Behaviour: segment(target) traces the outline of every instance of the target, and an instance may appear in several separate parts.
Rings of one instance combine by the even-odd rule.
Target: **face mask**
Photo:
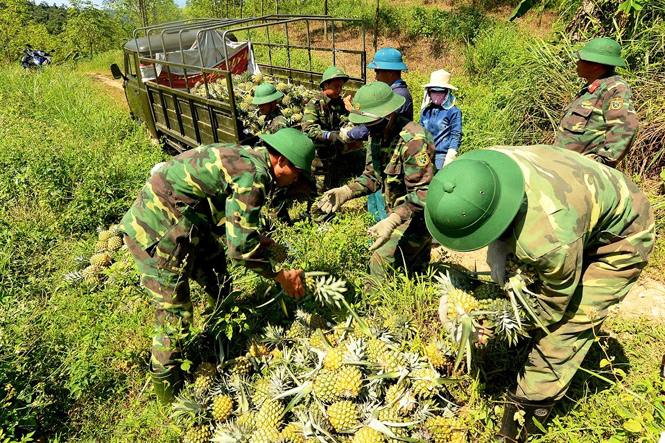
[[[365,124],[371,135],[377,135],[383,132],[387,126],[389,122],[389,120],[385,118],[383,118],[375,122]]]
[[[429,95],[431,100],[433,104],[437,106],[441,106],[445,101],[448,95],[448,91],[436,91],[430,90]]]

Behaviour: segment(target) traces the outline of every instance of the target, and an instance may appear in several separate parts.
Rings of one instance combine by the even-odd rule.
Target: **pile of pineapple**
[[[507,260],[506,270],[508,282],[504,288],[491,282],[480,281],[461,271],[456,271],[437,277],[441,295],[447,297],[446,315],[453,323],[452,337],[459,342],[464,333],[468,334],[483,329],[490,331],[492,339],[505,341],[511,346],[517,343],[521,337],[528,337],[528,330],[538,325],[537,309],[539,305],[534,293],[528,290],[538,283],[538,274],[534,267],[520,262],[514,254],[510,254]],[[465,321],[471,326],[463,332]]]
[[[254,92],[261,83],[273,83],[277,90],[283,92],[284,96],[277,104],[283,116],[289,121],[289,126],[294,126],[302,122],[305,105],[312,99],[320,96],[320,91],[311,90],[301,85],[294,85],[261,73],[253,75],[247,72],[242,75],[232,75],[233,89],[237,112],[244,126],[251,133],[255,135],[260,134],[260,128],[266,119],[258,111],[258,107],[252,103]],[[206,88],[204,83],[197,83],[191,91],[194,94],[204,97],[225,101],[229,101],[229,94],[225,79],[219,79],[215,82],[208,83],[208,91],[206,95]]]
[[[98,237],[91,254],[87,255],[82,255],[75,258],[75,263],[80,268],[65,275],[65,281],[71,283],[86,282],[84,283],[95,284],[102,283],[105,277],[105,270],[109,269],[118,259],[122,254],[121,250],[126,250],[123,239],[123,235],[119,230],[118,225],[111,225],[109,228],[97,227]],[[121,258],[126,259],[125,255]]]
[[[415,331],[410,318],[399,316],[382,319],[362,319],[343,301],[344,281],[321,273],[309,273],[306,278],[306,290],[327,305],[341,304],[351,315],[336,322],[313,312],[298,310],[293,321],[285,326],[267,325],[262,333],[250,338],[242,355],[214,363],[206,362],[200,364],[174,403],[174,417],[186,429],[184,441],[190,443],[216,442],[285,443],[327,442],[390,443],[413,441],[439,443],[465,441],[467,425],[446,386],[459,381],[447,378],[451,373],[453,354],[447,342],[433,341],[422,351],[411,346]]]

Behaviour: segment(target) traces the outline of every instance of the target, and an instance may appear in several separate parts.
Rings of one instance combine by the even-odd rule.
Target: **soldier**
[[[254,93],[252,103],[258,106],[260,115],[264,116],[261,125],[260,132],[263,134],[273,134],[279,130],[288,127],[288,121],[281,113],[277,105],[277,101],[281,99],[284,95],[281,91],[277,91],[274,85],[270,83],[264,83],[257,87]]]
[[[613,167],[625,157],[635,140],[639,125],[638,119],[633,105],[631,89],[623,78],[615,73],[615,66],[625,67],[625,63],[621,57],[621,45],[610,38],[597,38],[588,42],[578,53],[577,72],[580,77],[586,79],[587,84],[576,96],[573,101],[566,109],[556,134],[556,146],[575,151],[588,156],[597,161]]]
[[[340,129],[348,120],[348,111],[341,96],[343,86],[349,78],[340,68],[333,66],[324,71],[321,83],[322,92],[319,98],[311,100],[305,107],[303,119],[302,129],[312,140],[315,144],[316,150],[316,156],[312,170],[317,177],[316,187],[319,194],[331,188],[332,180],[332,167],[338,154],[339,146],[345,143],[340,136]]]
[[[264,248],[272,242],[258,232],[260,210],[272,188],[289,186],[301,176],[308,177],[314,155],[313,143],[297,129],[287,128],[272,134],[259,135],[266,147],[251,148],[246,146],[219,143],[193,149],[175,157],[155,171],[122,221],[125,240],[141,274],[141,281],[156,303],[156,317],[150,370],[158,399],[166,403],[172,402],[180,386],[181,376],[178,361],[181,357],[180,341],[187,334],[192,312],[188,279],[195,279],[207,293],[210,305],[222,300],[230,293],[224,248],[221,240],[224,235],[230,257],[262,276],[276,280],[290,297],[299,298],[304,295],[300,270],[274,272]]]
[[[407,66],[403,61],[401,53],[397,50],[388,46],[377,51],[371,63],[367,64],[367,68],[375,70],[376,80],[384,83],[390,86],[395,93],[405,98],[405,102],[396,112],[399,116],[403,117],[409,121],[413,121],[413,106],[412,97],[409,91],[406,83],[402,78],[402,71],[408,70]],[[374,215],[376,222],[387,217],[386,206],[381,190],[369,196],[368,195],[367,211]],[[341,134],[347,139],[351,141],[366,140],[369,138],[369,132],[365,125],[359,125],[349,130],[346,134]]]
[[[566,150],[551,146],[540,145],[527,147],[498,147],[466,153],[441,170],[433,180],[427,196],[425,217],[428,229],[445,247],[460,251],[476,250],[489,245],[487,257],[494,278],[500,285],[505,283],[507,254],[514,253],[519,261],[533,266],[537,270],[540,287],[537,312],[549,332],[535,331],[534,346],[515,386],[510,389],[498,441],[525,441],[528,434],[538,431],[533,419],[544,422],[555,402],[563,397],[574,375],[594,340],[594,332],[607,316],[609,308],[622,300],[647,264],[655,239],[654,216],[648,200],[635,184],[618,171]],[[523,427],[515,421],[516,412],[525,411]]]
[[[370,132],[370,145],[367,150],[365,171],[352,184],[333,189],[325,193],[319,204],[322,211],[326,213],[336,212],[345,201],[383,189],[390,212],[387,218],[380,221],[370,228],[370,233],[379,237],[369,249],[374,252],[370,261],[370,270],[372,277],[385,278],[385,266],[405,266],[410,270],[418,270],[429,263],[431,239],[425,228],[423,212],[428,186],[436,171],[432,161],[435,151],[433,138],[424,128],[400,116],[395,112],[406,102],[403,97],[393,92],[389,86],[381,81],[360,87],[353,101],[354,112],[349,117],[353,123],[366,125]]]

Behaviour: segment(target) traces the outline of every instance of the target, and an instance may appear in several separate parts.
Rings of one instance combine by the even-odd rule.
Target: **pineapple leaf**
[[[453,370],[456,371],[466,352],[467,355],[467,370],[470,371],[471,361],[471,335],[473,331],[472,319],[468,316],[463,316],[461,319],[461,334],[457,356],[455,361]]]

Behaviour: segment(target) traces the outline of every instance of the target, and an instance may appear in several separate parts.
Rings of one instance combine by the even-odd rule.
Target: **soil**
[[[625,299],[611,310],[611,314],[624,318],[635,318],[642,317],[661,322],[665,322],[665,285],[647,274],[643,273],[639,280],[631,289]],[[439,261],[457,263],[470,270],[480,272],[489,272],[489,267],[486,262],[486,248],[476,251],[466,253],[446,250],[442,247],[438,247],[435,254]]]
[[[95,81],[101,83],[105,88],[111,96],[115,98],[114,102],[119,105],[123,107],[128,109],[128,106],[123,87],[122,79],[117,80],[108,75],[97,72],[88,72],[87,74]]]

